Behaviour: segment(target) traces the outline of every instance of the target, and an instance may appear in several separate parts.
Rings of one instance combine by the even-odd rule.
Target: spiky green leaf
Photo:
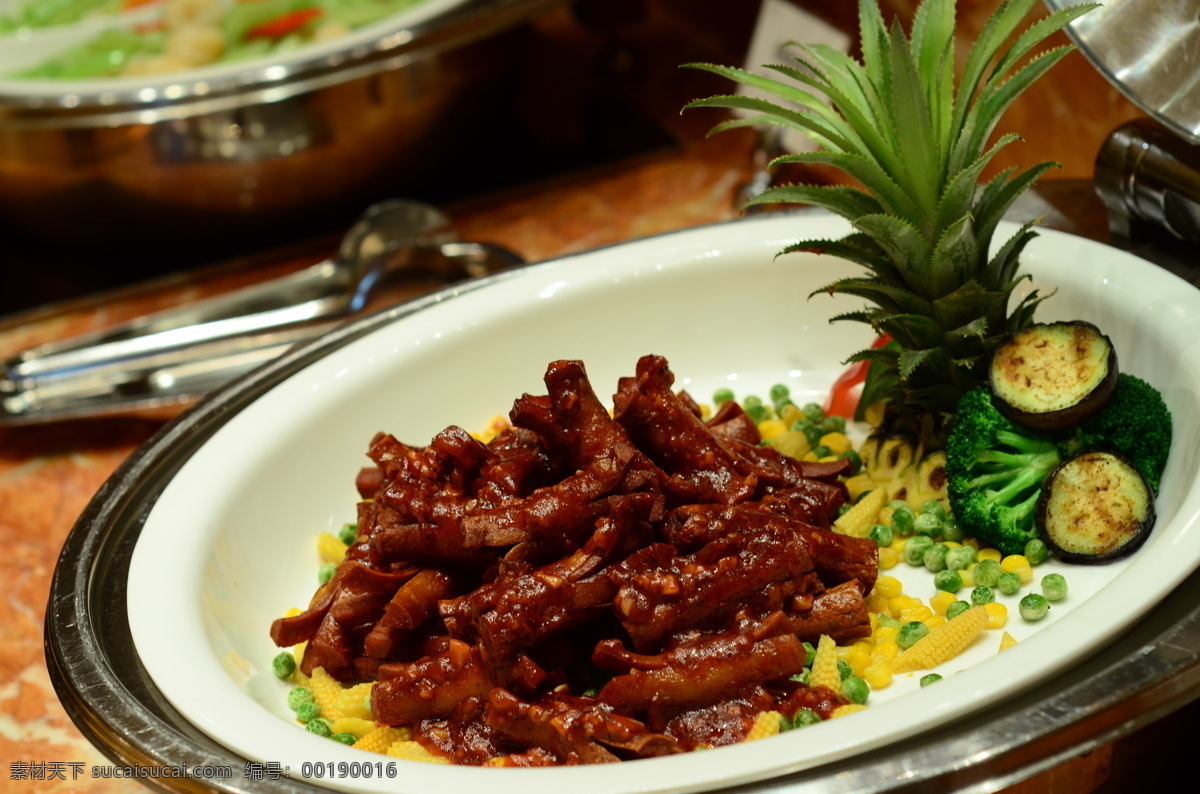
[[[1016,134],[1008,134],[1000,137],[988,151],[979,157],[969,166],[958,172],[944,189],[938,205],[936,227],[943,230],[956,219],[970,212],[978,186],[979,179],[984,169],[999,151],[1009,144],[1021,138]]]
[[[1058,163],[1046,161],[1028,168],[999,185],[996,190],[986,190],[977,206],[977,236],[981,242],[990,240],[995,229],[1014,202],[1046,172],[1053,168],[1060,167]],[[987,281],[983,283],[1001,283]]]
[[[904,348],[908,350],[934,348],[944,343],[945,339],[944,329],[931,318],[923,315],[903,314],[889,314],[880,318],[877,322],[878,328],[900,344]]]
[[[992,78],[1002,75],[1047,38],[1073,21],[1094,9],[1100,7],[1100,3],[1089,3],[1063,8],[1036,22],[1024,31],[998,61],[992,72]]]
[[[891,262],[886,252],[867,235],[856,233],[837,240],[813,240],[801,241],[786,247],[779,254],[801,253],[816,253],[839,257],[863,266],[887,283],[898,286],[905,285],[904,278]]]
[[[883,208],[874,197],[858,189],[841,186],[822,186],[798,184],[770,187],[748,201],[745,206],[751,206],[780,203],[816,205],[851,220],[863,215],[880,213]]]
[[[895,128],[904,133],[899,138],[900,157],[903,164],[896,174],[896,179],[914,199],[920,208],[922,215],[917,224],[930,237],[938,231],[931,226],[936,216],[937,198],[941,190],[940,179],[941,171],[938,165],[938,143],[935,138],[927,96],[901,27],[896,22],[890,32],[889,52],[893,81],[892,92],[888,99]]]
[[[1025,224],[1011,237],[1003,244],[989,262],[987,268],[981,277],[986,284],[995,285],[1007,293],[1011,291],[1015,283],[1020,254],[1028,243],[1038,235],[1031,229],[1036,223],[1032,221]]]
[[[1007,306],[1008,292],[986,290],[973,280],[962,285],[955,291],[933,302],[933,317],[945,328],[958,328],[971,322],[976,318],[992,318],[998,315],[1002,319]]]
[[[938,241],[930,258],[929,267],[933,298],[940,298],[952,292],[961,285],[974,277],[980,255],[974,234],[972,217],[968,214],[961,217],[947,228]]]
[[[916,227],[902,218],[891,215],[880,214],[863,216],[853,221],[855,227],[872,238],[874,242],[884,250],[908,286],[916,295],[928,299],[932,298],[928,262],[931,250],[923,235]]]
[[[878,200],[890,211],[905,219],[919,216],[918,208],[911,198],[877,163],[865,157],[855,154],[831,152],[807,152],[780,156],[771,162],[771,167],[781,164],[796,163],[829,165],[843,171],[856,179]]]
[[[899,313],[929,315],[933,313],[931,304],[903,288],[890,285],[874,279],[852,278],[842,278],[812,292],[809,297],[823,293],[834,294],[839,293],[852,295],[870,300],[885,311]]]
[[[937,352],[936,349],[919,349],[917,350],[906,350],[901,353],[898,363],[898,369],[899,375],[902,380],[906,380],[910,378],[922,363],[926,361]]]

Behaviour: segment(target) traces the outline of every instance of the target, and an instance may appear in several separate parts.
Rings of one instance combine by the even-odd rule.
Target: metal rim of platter
[[[358,338],[464,292],[480,289],[526,271],[508,271],[449,288],[361,319],[295,349],[216,392],[172,421],[129,457],[97,493],[68,536],[55,571],[47,610],[45,638],[49,671],[59,697],[76,725],[106,756],[123,765],[230,767],[233,777],[209,780],[156,778],[158,788],[193,791],[200,783],[215,791],[310,792],[319,789],[298,779],[246,777],[247,760],[208,738],[171,707],[139,664],[124,609],[98,606],[125,604],[128,564],[144,522],[157,498],[187,459],[228,420],[282,380]],[[951,724],[841,761],[733,789],[740,792],[812,792],[991,791],[1016,783],[1164,717],[1200,695],[1200,574],[1195,572],[1147,617],[1103,652],[997,706],[974,715],[969,723]],[[724,223],[753,223],[753,216]]]
[[[1097,70],[1138,107],[1175,133],[1194,143],[1200,143],[1200,73],[1194,67],[1196,57],[1200,52],[1200,3],[1195,0],[1104,0],[1103,5],[1075,20],[1067,27],[1067,33]],[[1043,0],[1052,12],[1077,4],[1075,0]]]

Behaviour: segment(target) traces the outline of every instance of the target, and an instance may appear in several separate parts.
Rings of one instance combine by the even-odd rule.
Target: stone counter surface
[[[736,63],[741,42],[722,39],[713,3],[663,2],[647,2],[645,18],[622,31],[629,48],[643,57],[644,78],[630,93],[680,144],[670,150],[500,196],[489,196],[448,209],[464,239],[499,243],[534,261],[614,242],[736,217],[736,192],[750,176],[754,137],[748,132],[703,138],[713,116],[673,113],[684,101],[711,91],[700,79],[662,66],[699,58]],[[0,581],[4,582],[0,614],[0,791],[129,792],[145,790],[135,782],[90,779],[91,766],[110,764],[76,729],[58,702],[48,676],[42,642],[44,613],[51,577],[62,542],[90,498],[124,458],[158,429],[166,416],[82,420],[53,426],[0,429]],[[202,270],[65,307],[36,310],[0,321],[0,356],[297,269],[331,253],[330,243],[322,240],[303,253]],[[1028,162],[1050,156],[1064,162],[1063,177],[1090,177],[1091,161],[1108,131],[1137,113],[1075,54],[1014,109],[1002,129],[1022,129],[1028,142],[1005,153]],[[1109,775],[1110,746],[1021,786],[1025,791],[1092,791]],[[562,39],[565,48],[596,52],[599,46],[558,11],[538,23],[546,34]],[[968,28],[977,28],[991,3],[963,3]],[[909,1],[884,4],[907,14]]]

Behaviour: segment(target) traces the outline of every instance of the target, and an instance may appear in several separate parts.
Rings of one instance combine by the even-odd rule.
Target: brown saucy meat
[[[358,537],[331,580],[317,591],[305,613],[275,621],[270,635],[281,647],[308,641],[301,668],[307,674],[320,665],[341,681],[374,680],[373,715],[382,724],[411,726],[416,741],[457,763],[526,766],[608,762],[669,754],[742,741],[765,710],[792,717],[804,707],[826,717],[846,700],[839,694],[793,681],[805,664],[804,645],[827,633],[842,642],[870,634],[864,596],[874,584],[878,561],[874,542],[834,534],[829,523],[847,496],[838,479],[846,465],[801,463],[761,445],[753,422],[730,403],[706,423],[691,397],[671,390],[674,378],[664,358],[650,355],[639,360],[635,376],[620,379],[611,416],[593,390],[580,361],[554,361],[544,377],[549,394],[517,398],[510,415],[512,425],[485,445],[457,426],[442,431],[425,447],[410,447],[384,433],[374,438],[367,453],[374,465],[359,473]]]

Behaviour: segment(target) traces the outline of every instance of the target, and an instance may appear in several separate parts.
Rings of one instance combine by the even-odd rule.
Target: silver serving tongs
[[[348,232],[334,257],[290,275],[180,308],[149,315],[120,325],[29,349],[6,361],[0,374],[0,424],[29,424],[163,407],[189,402],[237,376],[334,327],[330,319],[362,310],[373,287],[385,276],[402,272],[432,275],[451,283],[525,263],[518,255],[494,245],[458,241],[445,214],[425,204],[396,199],[372,205]]]

